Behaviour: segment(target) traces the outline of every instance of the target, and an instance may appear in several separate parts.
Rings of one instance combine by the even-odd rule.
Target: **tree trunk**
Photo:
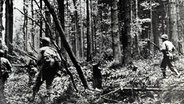
[[[27,26],[28,24],[28,17],[27,19],[28,13],[28,9],[27,11],[28,7],[28,4],[27,6],[28,2],[27,0],[23,0],[24,5],[23,6],[23,10],[25,15],[24,16],[23,30],[24,38],[25,42],[24,40],[24,50],[27,51],[28,43],[27,44],[28,40],[27,32],[28,30]],[[8,35],[8,34],[7,33],[7,35]]]
[[[178,33],[177,29],[178,31],[177,24],[177,12],[176,8],[177,10],[176,5],[176,0],[171,0],[169,4],[170,4],[170,26],[171,24],[170,33],[170,38],[171,40],[174,44],[178,51]]]
[[[81,49],[80,46],[81,48],[80,40],[81,35],[80,37],[81,34],[79,32],[80,28],[79,30],[79,25],[78,18],[79,20],[78,15],[76,3],[76,0],[73,0],[73,2],[75,10],[74,14],[75,16],[75,41],[76,49],[75,47],[76,51],[76,55],[77,59],[80,59],[80,50]]]
[[[87,34],[86,32],[87,38],[87,61],[91,61],[92,60],[91,53],[91,37],[90,24],[90,19],[89,15],[90,17],[89,12],[89,0],[86,0],[87,16],[86,14],[87,18]]]
[[[65,18],[64,20],[65,14],[64,13],[65,9],[64,0],[57,0],[58,4],[59,12],[59,19],[62,27],[65,31]],[[61,47],[61,51],[62,49],[61,54],[65,57],[63,58],[67,59],[67,56],[65,50],[64,52],[64,47],[62,43],[63,42],[60,43]],[[59,36],[58,38],[60,40],[61,40]],[[58,34],[57,33],[57,35],[58,35]]]
[[[9,49],[9,53],[12,54],[13,48],[11,44],[13,43],[13,0],[6,0],[6,23],[5,30],[6,28],[5,35],[5,41]]]
[[[36,48],[35,47],[35,40],[34,42],[35,38],[35,33],[34,35],[35,31],[34,26],[34,21],[32,19],[32,22],[31,27],[32,25],[31,30],[31,37],[32,35],[31,40],[32,44],[29,45],[32,45],[32,48]],[[31,0],[31,17],[34,18],[34,9],[33,0]],[[35,49],[31,49],[33,50]]]
[[[111,34],[112,42],[112,46],[111,46],[113,51],[113,55],[114,57],[116,53],[115,52],[115,46],[114,48],[115,45],[114,43],[115,39],[114,41],[113,28],[113,22],[112,24],[113,20],[113,15],[114,17],[113,12],[113,6],[112,8],[113,5],[111,3]]]
[[[46,28],[45,29],[46,33],[45,31],[45,36],[48,37],[49,37],[50,31],[48,26],[49,25],[51,24],[51,18],[49,10],[46,9],[45,12],[45,17],[48,24],[48,25],[46,24],[45,25]]]
[[[90,6],[89,5],[90,9],[89,12],[90,10],[90,17],[89,15],[90,19],[90,24],[91,38],[90,42],[91,40],[91,53],[92,53],[91,57],[95,56],[94,55],[93,51],[94,53],[94,22],[92,21],[94,21],[93,17],[94,19],[93,14],[93,0],[90,0],[90,4],[89,2]]]
[[[100,40],[102,41],[99,41],[99,46],[98,44],[99,49],[99,53],[102,54],[103,53],[102,48],[103,50],[103,41],[102,43],[103,38],[102,33],[103,35],[102,29],[103,27],[101,21],[103,20],[102,13],[103,15],[102,10],[102,3],[101,5],[99,0],[98,2],[98,6],[99,4],[98,9],[98,24],[99,32],[101,33],[100,36]]]
[[[113,14],[112,19],[112,27],[113,31],[114,43],[114,54],[115,52],[114,58],[116,62],[121,63],[122,62],[121,57],[121,49],[120,40],[119,29],[118,25],[119,27],[118,22],[119,22],[118,19],[118,6],[117,5],[118,1],[116,0],[114,0],[112,3],[112,16]]]
[[[43,26],[42,17],[41,15],[40,17],[40,36],[38,37],[42,37],[42,31],[43,27],[41,26]],[[42,0],[40,0],[40,13],[42,13],[42,6],[43,8],[42,4]],[[40,40],[39,38],[38,40]],[[40,41],[40,43],[41,43],[41,42]],[[40,46],[41,46],[41,45],[40,44]]]
[[[81,80],[84,87],[84,88],[88,88],[88,85],[86,80],[84,76],[81,68],[79,64],[78,63],[78,62],[74,56],[73,52],[71,50],[70,46],[67,41],[65,35],[65,33],[63,29],[59,23],[59,21],[53,7],[52,7],[48,1],[49,0],[44,0],[45,4],[48,8],[52,16],[56,26],[56,28],[58,31],[61,38],[61,43],[62,41],[63,45],[69,56],[74,65],[75,66]]]
[[[84,58],[84,43],[83,45],[84,41],[83,42],[84,38],[84,28],[83,21],[82,8],[82,1],[80,0],[80,14],[81,18],[80,21],[81,25],[80,29],[81,27],[80,31],[81,30],[80,34],[81,34],[80,42],[81,46],[80,49],[81,47],[80,51],[81,50],[80,56],[82,57],[80,58]]]
[[[0,38],[2,38],[2,31],[4,30],[2,18],[3,16],[3,8],[4,0],[1,0],[0,3]]]
[[[123,64],[125,64],[129,62],[130,60],[131,62],[132,51],[133,51],[131,47],[131,46],[133,43],[131,37],[132,39],[131,35],[132,31],[130,24],[132,23],[133,17],[133,9],[132,11],[133,6],[133,4],[132,6],[134,0],[123,0],[125,1],[120,1],[119,6],[119,18],[121,22],[122,20],[121,24],[123,25],[121,28],[121,42],[123,46]]]

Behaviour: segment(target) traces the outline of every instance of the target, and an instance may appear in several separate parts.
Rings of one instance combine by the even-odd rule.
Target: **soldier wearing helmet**
[[[41,45],[44,46],[49,46],[51,42],[50,40],[51,39],[47,37],[43,37],[42,39],[41,37]]]
[[[51,86],[56,74],[57,74],[57,72],[59,68],[59,63],[58,63],[60,59],[59,55],[55,49],[50,46],[51,40],[50,42],[50,38],[46,37],[45,37],[41,39],[41,43],[42,47],[39,49],[37,61],[38,73],[35,84],[33,87],[33,93],[32,98],[31,100],[33,101],[37,92],[38,92],[40,87],[43,83],[45,80],[46,82],[46,86],[48,97],[50,94]]]
[[[163,74],[163,78],[166,78],[166,67],[168,66],[172,72],[175,72],[178,77],[179,75],[179,71],[178,73],[177,69],[174,68],[173,61],[173,52],[175,51],[175,47],[172,42],[168,40],[168,35],[167,34],[163,34],[161,37],[162,41],[162,44],[160,49],[163,54],[163,59],[162,60],[161,67],[160,65]]]

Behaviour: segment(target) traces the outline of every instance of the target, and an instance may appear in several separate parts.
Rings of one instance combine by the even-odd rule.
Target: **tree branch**
[[[21,10],[15,7],[13,8],[17,10],[22,14],[23,14],[23,15],[28,17],[28,19],[33,20],[31,21],[35,22],[36,25],[40,26],[40,25],[37,21],[23,13]],[[42,30],[44,33],[46,32],[42,29]]]

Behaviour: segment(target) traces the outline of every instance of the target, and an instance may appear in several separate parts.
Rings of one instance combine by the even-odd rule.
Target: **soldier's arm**
[[[40,51],[37,58],[37,65],[40,65],[42,62],[44,51],[45,50],[40,50]]]

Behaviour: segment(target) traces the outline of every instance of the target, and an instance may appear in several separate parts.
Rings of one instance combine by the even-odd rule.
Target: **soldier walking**
[[[42,46],[39,51],[38,55],[37,64],[38,70],[39,72],[37,77],[36,80],[35,84],[33,88],[33,93],[32,98],[31,100],[33,101],[37,92],[38,92],[40,87],[43,83],[45,80],[46,82],[47,95],[50,96],[51,91],[49,90],[51,90],[51,86],[55,76],[56,76],[57,72],[59,68],[59,62],[60,58],[59,55],[55,49],[50,46],[51,43],[50,38],[46,37],[45,37],[41,39],[42,45]]]
[[[170,70],[176,74],[178,77],[179,75],[179,73],[177,69],[175,67],[174,69],[173,58],[173,52],[176,50],[174,45],[173,44],[173,43],[168,40],[168,35],[167,34],[163,34],[161,37],[163,44],[162,42],[161,48],[162,49],[160,49],[163,54],[163,60],[162,58],[161,67],[160,65],[163,74],[163,78],[166,78],[166,67],[168,66]]]

